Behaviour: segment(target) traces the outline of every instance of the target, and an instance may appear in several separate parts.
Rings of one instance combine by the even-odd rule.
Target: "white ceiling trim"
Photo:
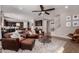
[[[29,20],[32,20],[33,18],[29,16],[20,15],[20,14],[8,13],[4,13],[5,19],[9,21],[20,22],[25,22]]]

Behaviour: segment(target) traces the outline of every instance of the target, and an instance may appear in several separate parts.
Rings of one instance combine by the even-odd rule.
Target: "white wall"
[[[47,20],[43,20],[43,30],[46,34],[47,32]]]
[[[57,15],[58,14],[60,14],[60,18],[61,27],[56,29],[55,31],[51,31],[51,35],[56,36],[56,35],[59,36],[65,37],[66,36],[70,33],[73,33],[74,32],[76,28],[79,28],[79,27],[70,27],[66,27],[66,16],[68,16],[79,15],[79,10],[74,8],[74,10],[72,9],[61,11],[60,12],[60,13],[58,12],[60,11],[56,11]]]

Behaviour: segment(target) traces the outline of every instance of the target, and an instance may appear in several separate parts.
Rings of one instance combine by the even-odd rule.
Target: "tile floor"
[[[0,52],[5,53],[74,53],[79,52],[79,43],[74,43],[70,41],[72,40],[68,40],[56,38],[51,38],[51,43],[42,44],[44,43],[42,43],[38,40],[35,41],[35,43],[34,47],[32,51],[28,50],[21,50],[20,48],[18,52],[10,50],[5,50],[1,49],[1,44],[0,42],[0,47],[1,51],[0,49]]]

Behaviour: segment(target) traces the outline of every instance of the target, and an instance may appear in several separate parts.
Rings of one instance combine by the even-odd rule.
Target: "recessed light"
[[[65,8],[68,8],[68,6],[65,6]]]
[[[23,8],[21,7],[18,8],[21,10],[23,10]]]

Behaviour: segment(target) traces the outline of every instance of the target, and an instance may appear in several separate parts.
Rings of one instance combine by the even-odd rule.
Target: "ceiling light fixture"
[[[65,8],[68,8],[68,6],[65,6]]]
[[[46,13],[42,11],[41,13],[43,14]]]

